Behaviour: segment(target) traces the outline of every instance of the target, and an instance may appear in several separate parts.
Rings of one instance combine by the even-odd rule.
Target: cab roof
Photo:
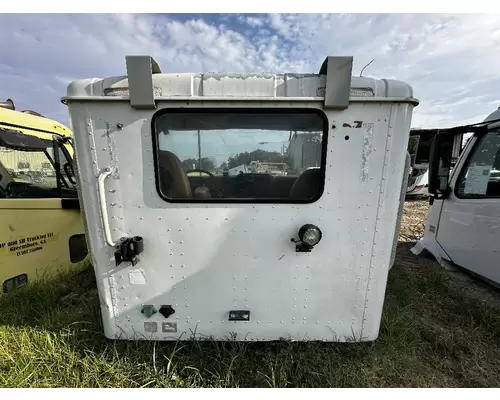
[[[127,75],[102,78],[81,79],[70,83],[67,89],[67,96],[61,99],[64,104],[74,101],[119,101],[128,100],[133,108],[155,108],[155,100],[166,100],[280,100],[323,101],[325,108],[346,109],[351,101],[402,102],[411,103],[416,106],[419,102],[413,96],[413,88],[403,81],[352,76],[353,57],[326,57],[318,73],[223,73],[162,73],[160,67],[151,56],[126,56]]]
[[[55,134],[66,137],[72,136],[71,130],[59,122],[46,118],[18,111],[11,110],[0,107],[0,128],[18,130],[28,135],[32,135],[44,139],[50,139]]]
[[[485,122],[492,121],[500,119],[500,107],[498,107],[495,111],[488,115],[484,121]]]

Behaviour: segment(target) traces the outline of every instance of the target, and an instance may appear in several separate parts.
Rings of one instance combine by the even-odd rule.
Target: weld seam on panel
[[[116,143],[115,137],[111,135],[110,126],[109,122],[105,122],[106,128],[107,145],[110,157],[110,166],[112,169],[114,178],[118,178],[120,177],[119,170],[119,165],[118,158],[115,151]]]
[[[110,292],[112,304],[112,310],[115,320],[115,321],[119,322],[118,321],[120,314],[117,300],[116,285],[115,279],[113,275],[110,275],[108,279],[110,287]],[[114,325],[117,327],[117,324]]]
[[[385,191],[386,182],[387,160],[391,142],[392,142],[392,131],[394,124],[395,113],[393,111],[394,106],[391,106],[388,121],[388,127],[386,139],[386,145],[384,151],[383,165],[380,189],[377,204],[377,208],[375,225],[375,229],[373,235],[372,247],[370,257],[368,276],[364,304],[361,329],[361,338],[364,332],[366,317],[366,312],[368,300],[368,294],[370,287],[372,277],[374,253],[376,245],[377,235],[380,222],[379,221],[379,217],[382,206],[381,205],[381,200],[382,196]]]
[[[95,166],[93,168],[95,177],[98,178],[100,172],[98,163],[96,146],[95,139],[95,135],[94,135],[92,119],[90,112],[89,111],[87,122],[87,128],[89,133],[90,139],[91,147],[90,151],[92,164]],[[101,231],[100,240],[104,241],[104,233],[102,229]],[[97,186],[94,190],[98,190]]]
[[[200,81],[201,89],[201,94],[198,96],[165,96],[155,98],[156,101],[222,101],[227,103],[229,101],[245,101],[249,102],[268,101],[273,102],[302,101],[306,102],[319,101],[323,101],[325,97],[276,97],[262,96],[248,97],[236,96],[232,97],[214,96],[205,96],[203,93],[203,85]],[[399,98],[367,97],[369,96],[355,97],[350,96],[349,102],[378,103],[396,103],[401,104],[403,103],[418,104],[417,100],[413,98]],[[83,101],[87,102],[110,101],[119,102],[130,101],[128,96],[119,97],[117,96],[96,96],[92,97],[86,96],[76,96],[74,97],[65,97],[61,100],[72,101]]]
[[[96,148],[95,139],[93,129],[92,117],[91,117],[90,113],[89,113],[87,121],[87,127],[91,141],[91,156],[94,167],[93,166],[95,176],[98,177],[99,173]]]

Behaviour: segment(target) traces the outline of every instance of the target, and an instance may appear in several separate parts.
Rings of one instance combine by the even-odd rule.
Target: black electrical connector
[[[131,238],[126,238],[118,245],[118,249],[115,252],[115,260],[116,266],[120,265],[123,262],[131,262],[134,267],[139,261],[137,255],[143,252],[144,248],[143,238],[139,236],[136,236]]]
[[[171,305],[162,305],[160,308],[159,313],[163,315],[164,318],[168,318],[175,313],[175,311]]]

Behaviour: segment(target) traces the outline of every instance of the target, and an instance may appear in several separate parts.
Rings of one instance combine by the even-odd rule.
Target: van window
[[[159,195],[167,201],[238,202],[272,202],[307,203],[316,201],[322,195],[324,184],[326,143],[328,122],[326,116],[317,109],[267,110],[176,109],[159,111],[153,119],[157,185]]]
[[[483,136],[475,146],[472,153],[469,157],[467,164],[462,170],[456,192],[457,197],[468,198],[475,198],[500,197],[500,131],[493,131]]]

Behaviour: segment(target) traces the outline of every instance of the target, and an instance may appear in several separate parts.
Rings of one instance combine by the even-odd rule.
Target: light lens
[[[304,232],[303,236],[302,241],[306,244],[310,246],[314,246],[320,241],[321,237],[321,232],[316,228],[309,228]]]

